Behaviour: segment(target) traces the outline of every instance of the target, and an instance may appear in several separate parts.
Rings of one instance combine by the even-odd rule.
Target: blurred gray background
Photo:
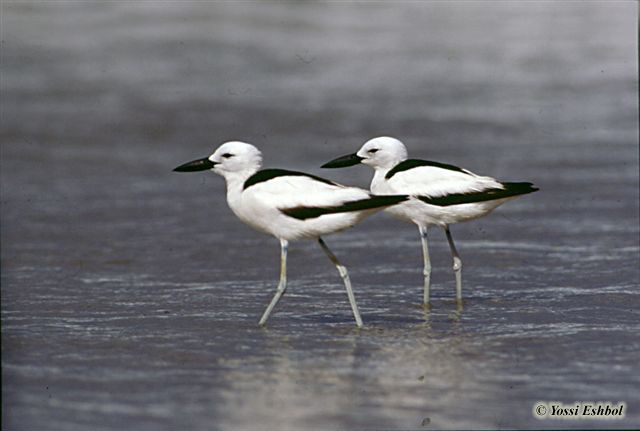
[[[2,41],[0,63],[2,362],[2,428],[9,430],[228,430],[499,428],[630,428],[640,422],[639,260],[637,2],[233,2],[3,1],[0,7]],[[434,304],[431,310],[421,309],[421,250],[416,228],[380,215],[326,241],[349,268],[366,329],[355,330],[340,279],[315,243],[299,242],[290,247],[288,292],[264,330],[255,325],[275,289],[279,267],[278,241],[244,227],[226,206],[223,179],[208,173],[181,175],[170,172],[178,164],[208,155],[225,140],[247,140],[262,149],[266,166],[302,170],[367,188],[372,174],[365,166],[326,172],[318,166],[383,133],[404,140],[411,156],[449,163],[504,180],[534,182],[542,191],[507,204],[487,218],[451,228],[465,264],[464,310],[456,311],[450,257],[443,233],[434,229],[431,242]],[[535,402],[626,401],[628,418],[616,422],[539,420],[531,413]]]

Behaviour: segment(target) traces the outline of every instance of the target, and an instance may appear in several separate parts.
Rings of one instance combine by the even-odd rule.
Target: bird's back
[[[257,172],[253,177],[260,177],[260,181],[250,178],[245,183],[245,187],[239,192],[239,196],[231,196],[229,200],[230,207],[241,220],[258,230],[286,239],[310,238],[338,231],[354,225],[367,216],[405,198],[391,196],[375,197],[369,192],[360,188],[343,186],[322,178],[294,171],[278,170],[266,170]]]

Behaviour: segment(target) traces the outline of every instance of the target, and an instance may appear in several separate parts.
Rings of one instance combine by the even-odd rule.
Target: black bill
[[[207,158],[203,158],[186,163],[175,168],[173,171],[180,172],[193,172],[198,171],[209,170],[213,168],[217,163],[211,161]]]
[[[341,168],[355,165],[360,163],[364,159],[355,153],[344,156],[339,157],[322,165],[321,168]]]

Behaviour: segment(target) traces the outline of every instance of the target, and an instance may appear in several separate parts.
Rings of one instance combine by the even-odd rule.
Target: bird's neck
[[[229,196],[241,193],[244,188],[245,181],[259,170],[259,167],[255,167],[257,168],[247,169],[242,171],[234,172],[228,172],[223,175],[225,179],[227,188],[227,195]]]
[[[376,168],[374,172],[374,176],[373,176],[371,184],[370,189],[373,193],[380,192],[380,187],[384,184],[385,178],[386,173],[391,169],[389,168]]]
[[[371,185],[371,191],[375,193],[376,191],[380,192],[382,186],[386,180],[386,174],[393,168],[403,160],[399,159],[397,160],[393,160],[388,162],[383,165],[376,166],[374,169],[374,174]]]
[[[405,158],[394,158],[388,160],[383,163],[382,163],[374,168],[375,169],[376,175],[386,175],[387,172],[405,160],[407,159]]]

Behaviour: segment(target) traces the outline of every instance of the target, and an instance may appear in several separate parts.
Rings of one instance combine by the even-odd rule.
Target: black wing
[[[327,214],[331,214],[366,210],[376,208],[393,205],[408,199],[407,195],[385,195],[383,196],[373,196],[370,198],[347,202],[340,205],[328,207],[306,207],[302,206],[290,208],[280,209],[281,212],[291,217],[301,220],[318,217]]]
[[[529,182],[507,182],[501,184],[506,188],[502,189],[489,189],[478,192],[464,193],[458,193],[435,197],[422,196],[418,196],[419,199],[428,204],[440,206],[446,206],[471,203],[501,199],[535,192],[539,189]]]
[[[425,166],[431,166],[469,174],[469,172],[459,167],[452,165],[433,161],[414,159],[409,159],[401,162],[387,172],[384,179],[390,179],[394,175],[399,172],[405,171],[416,167]]]
[[[265,169],[257,172],[247,179],[244,184],[243,190],[245,190],[249,187],[256,184],[267,181],[274,178],[278,177],[287,176],[304,176],[309,177],[321,182],[332,185],[339,185],[332,181],[313,175],[301,172],[282,169]]]

